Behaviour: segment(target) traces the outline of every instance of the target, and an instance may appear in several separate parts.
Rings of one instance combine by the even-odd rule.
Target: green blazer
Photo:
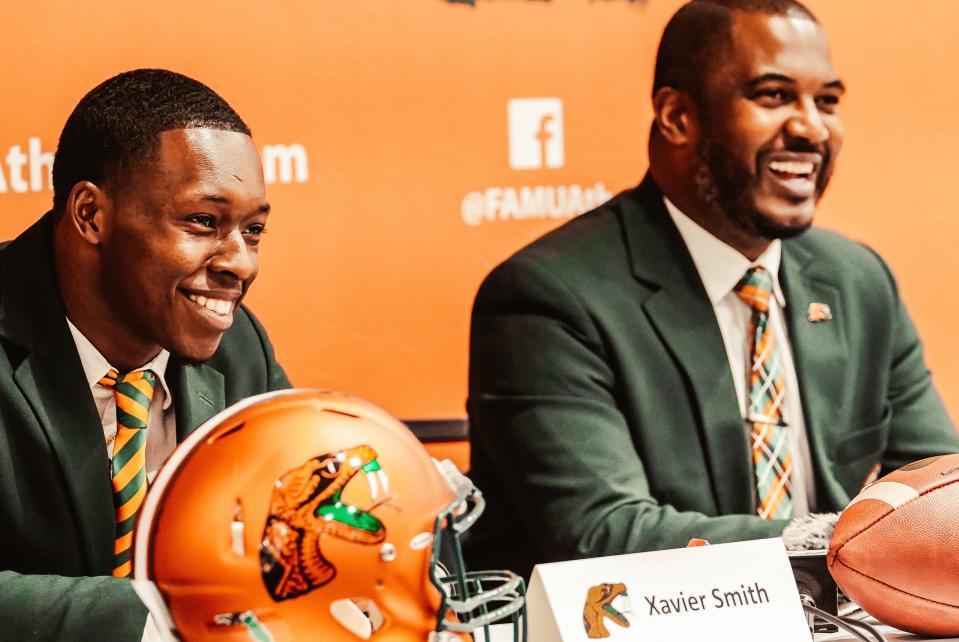
[[[53,220],[49,213],[0,251],[0,541],[0,638],[15,640],[140,640],[147,614],[128,581],[110,578],[115,523],[109,467],[100,420],[66,321],[53,270],[52,241]],[[224,407],[251,395],[290,386],[263,329],[247,308],[240,308],[214,356],[203,364],[188,364],[171,359],[166,373],[175,408],[178,440]]]
[[[658,186],[648,177],[641,184],[536,241],[497,267],[479,288],[472,315],[468,412],[471,424],[472,477],[487,496],[487,512],[470,533],[467,556],[472,568],[511,568],[528,575],[533,563],[685,546],[692,536],[716,542],[778,536],[787,523],[755,517],[753,475],[743,422],[718,322],[688,251],[666,211]],[[871,250],[828,231],[814,229],[784,243],[780,276],[813,463],[819,512],[841,510],[858,491],[876,462],[885,472],[928,455],[959,451],[959,438],[930,380],[918,338],[886,265]],[[806,311],[813,301],[829,304],[834,319],[811,324]]]

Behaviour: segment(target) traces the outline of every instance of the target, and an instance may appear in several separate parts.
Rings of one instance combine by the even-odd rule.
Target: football
[[[927,636],[959,636],[959,453],[924,459],[907,465],[866,486],[850,503],[840,516],[831,539],[827,560],[829,569],[837,584],[848,597],[877,619],[897,628]]]

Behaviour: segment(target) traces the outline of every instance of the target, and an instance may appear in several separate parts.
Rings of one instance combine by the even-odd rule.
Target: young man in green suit
[[[481,287],[473,308],[468,411],[471,423],[472,477],[488,498],[488,510],[471,533],[469,563],[478,567],[507,567],[528,574],[536,562],[682,547],[693,537],[719,542],[784,535],[801,546],[807,529],[824,546],[833,520],[821,514],[840,510],[875,476],[926,456],[959,451],[959,438],[931,382],[919,340],[886,264],[868,248],[829,232],[809,228],[817,202],[826,187],[843,136],[837,108],[845,87],[834,72],[822,28],[805,7],[791,0],[694,0],[679,10],[665,30],[657,58],[648,174],[641,184],[529,245],[494,270]]]
[[[54,162],[54,209],[0,251],[0,521],[3,533],[0,554],[0,638],[23,640],[140,640],[148,616],[128,579],[130,534],[121,537],[116,513],[135,511],[149,479],[174,445],[205,420],[240,398],[290,386],[263,328],[241,301],[258,273],[257,248],[269,211],[260,162],[247,126],[222,98],[197,81],[163,70],[136,70],[105,81],[81,100],[64,126]],[[121,383],[129,372],[152,382],[152,397],[141,406],[146,429],[127,436],[130,409],[104,377],[110,370]],[[120,495],[114,442],[139,445],[124,483],[138,482],[132,497]]]

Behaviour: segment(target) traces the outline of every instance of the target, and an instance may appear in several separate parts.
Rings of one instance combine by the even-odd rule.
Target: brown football
[[[907,465],[887,475],[866,487],[850,503],[838,520],[830,544],[827,561],[830,572],[843,592],[870,614],[885,623],[900,629],[928,636],[959,636],[959,453],[924,459]]]

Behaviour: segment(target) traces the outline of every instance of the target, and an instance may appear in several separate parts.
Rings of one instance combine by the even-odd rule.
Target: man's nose
[[[830,132],[822,117],[814,98],[810,97],[801,102],[796,112],[786,121],[785,130],[789,137],[801,139],[813,144],[820,144],[826,142],[830,137]]]
[[[210,261],[210,267],[217,272],[233,274],[238,280],[245,281],[256,275],[258,267],[256,251],[247,244],[240,231],[236,230],[221,240],[216,252]]]

